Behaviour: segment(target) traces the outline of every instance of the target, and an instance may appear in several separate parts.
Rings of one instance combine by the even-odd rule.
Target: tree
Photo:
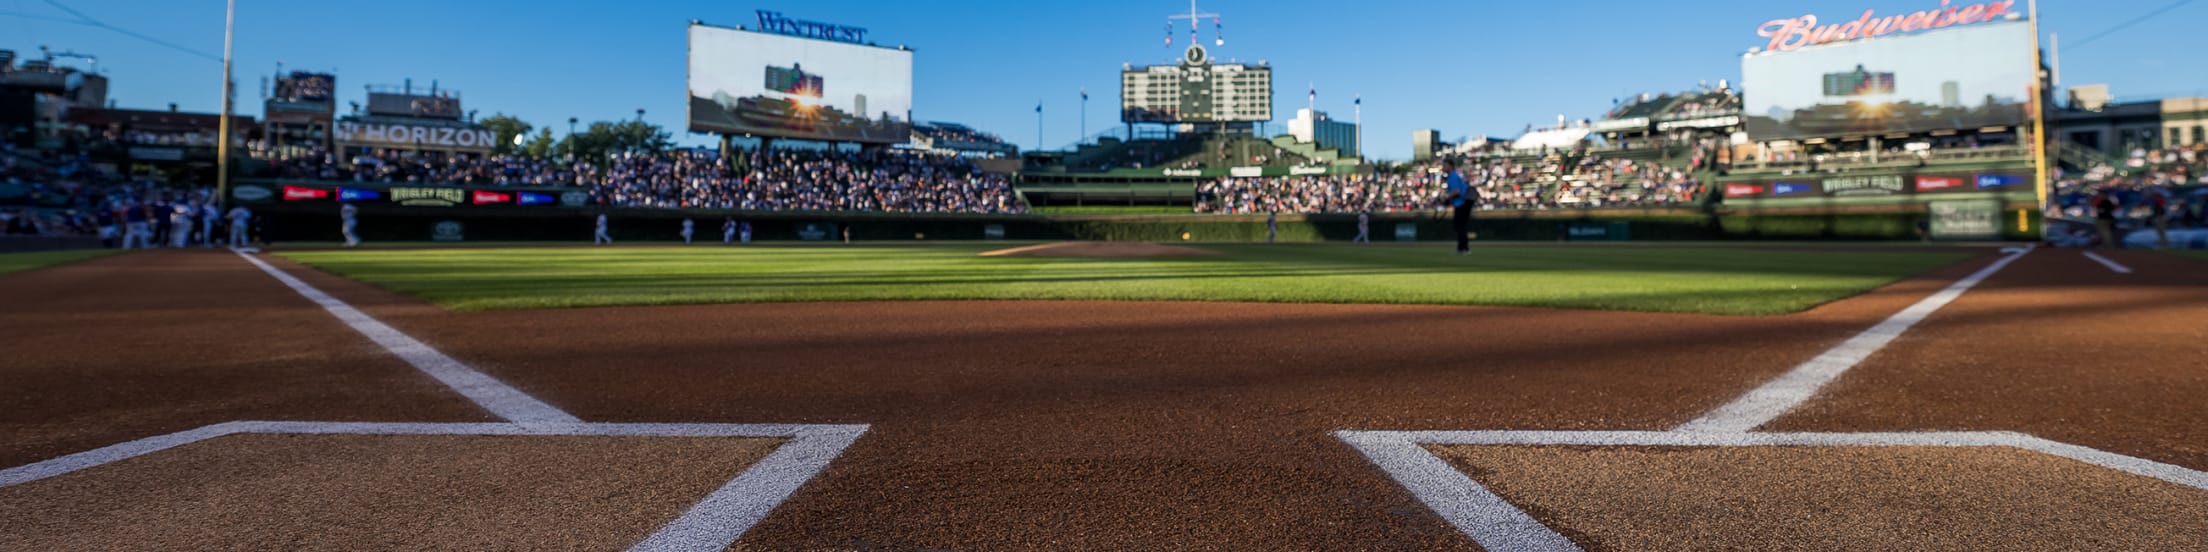
[[[480,120],[483,126],[493,132],[494,138],[492,153],[498,155],[511,155],[522,149],[516,145],[515,139],[519,136],[525,136],[534,128],[531,124],[509,115],[499,113]]]
[[[671,134],[658,126],[640,121],[626,121],[614,122],[601,121],[591,123],[587,130],[566,137],[560,144],[562,151],[574,154],[577,159],[603,159],[613,154],[632,151],[654,153],[660,152],[672,147]]]
[[[520,150],[520,154],[526,157],[538,159],[545,159],[553,156],[558,143],[553,137],[551,128],[539,129],[537,134],[526,143]]]

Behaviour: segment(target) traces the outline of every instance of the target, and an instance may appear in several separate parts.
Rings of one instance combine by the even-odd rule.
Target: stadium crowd
[[[717,152],[678,149],[659,153],[620,153],[603,163],[577,162],[572,164],[510,156],[428,156],[394,150],[352,157],[347,164],[328,152],[275,161],[269,166],[273,176],[343,181],[391,183],[444,183],[468,185],[587,188],[596,204],[620,207],[906,212],[1015,213],[1026,211],[1005,176],[984,173],[965,159],[952,155],[886,150],[858,152],[788,150],[748,151],[723,165]]]
[[[106,247],[162,247],[207,246],[222,242],[229,219],[214,210],[212,190],[169,187],[149,181],[127,179],[101,171],[80,155],[72,157],[49,152],[31,155],[0,151],[0,196],[19,206],[0,211],[0,234],[35,236],[98,236]]]
[[[1598,153],[1551,152],[1534,156],[1458,157],[1458,171],[1480,196],[1478,209],[1543,209],[1656,206],[1692,203],[1704,189],[1688,170],[1631,159],[1606,159]],[[1440,208],[1446,181],[1437,163],[1413,166],[1407,174],[1363,176],[1312,176],[1281,178],[1223,179],[1198,185],[1196,213],[1338,213],[1434,210]]]
[[[2135,148],[2119,161],[2097,164],[2075,171],[2056,170],[2053,176],[2054,198],[2060,216],[2072,219],[2089,219],[2102,217],[2103,200],[2116,209],[2105,218],[2120,221],[2150,221],[2166,216],[2166,223],[2179,228],[2208,228],[2208,144],[2164,148]]]

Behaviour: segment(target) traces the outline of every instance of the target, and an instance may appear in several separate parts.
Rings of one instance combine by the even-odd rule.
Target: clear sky
[[[1115,122],[1120,64],[1167,63],[1186,42],[1185,23],[1170,50],[1163,45],[1165,17],[1189,9],[1185,1],[943,0],[939,1],[439,0],[238,0],[237,67],[241,113],[258,115],[261,81],[277,67],[337,71],[341,102],[363,101],[362,85],[413,81],[462,91],[465,107],[483,114],[508,113],[563,133],[569,116],[588,121],[634,117],[638,108],[686,144],[708,144],[709,137],[683,132],[686,23],[753,26],[757,9],[777,10],[789,17],[866,27],[880,44],[914,47],[914,118],[967,123],[1029,148],[1038,143],[1035,103],[1044,103],[1042,144],[1052,149],[1074,142],[1082,125],[1078,90],[1088,87],[1087,128],[1092,134]],[[1517,135],[1528,124],[1599,116],[1617,97],[1693,88],[1698,81],[1739,80],[1741,52],[1768,42],[1753,31],[1768,20],[1814,13],[1827,20],[1852,19],[1867,7],[1885,14],[1936,8],[1939,0],[1774,1],[1770,0],[1624,1],[1416,1],[1202,0],[1203,10],[1221,13],[1227,42],[1213,57],[1269,61],[1275,69],[1275,134],[1306,100],[1306,85],[1317,84],[1319,109],[1349,120],[1352,96],[1363,95],[1367,147],[1376,158],[1406,158],[1412,129],[1439,128],[1444,138]],[[127,107],[213,111],[219,108],[220,62],[72,20],[58,3],[107,24],[216,56],[222,51],[222,0],[0,0],[0,46],[34,58],[40,45],[94,55],[113,82],[111,97]],[[2208,59],[2199,33],[2208,2],[2193,2],[2087,44],[2086,38],[2171,4],[2173,0],[2044,0],[2042,31],[2061,35],[2063,84],[2108,83],[2119,97],[2208,95]]]

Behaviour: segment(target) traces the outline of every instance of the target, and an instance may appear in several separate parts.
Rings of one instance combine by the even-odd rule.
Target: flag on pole
[[[1164,43],[1166,47],[1170,47],[1172,43],[1172,35],[1173,33],[1172,24],[1169,20],[1165,25],[1165,34]]]
[[[1361,106],[1361,94],[1353,99],[1353,105]]]
[[[1039,104],[1035,108],[1035,112],[1039,114],[1043,112],[1043,107],[1041,103],[1037,103]]]
[[[1086,91],[1085,86],[1080,89],[1080,96],[1083,102],[1088,101],[1089,97]]]

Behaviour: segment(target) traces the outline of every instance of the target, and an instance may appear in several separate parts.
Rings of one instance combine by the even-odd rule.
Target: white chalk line
[[[2130,274],[2134,272],[2131,268],[2099,255],[2091,251],[2082,251],[2083,255],[2087,258],[2100,264],[2112,271],[2119,274]]]
[[[1354,447],[1424,504],[1488,551],[1572,552],[1583,549],[1447,463],[1423,445],[1617,446],[1692,447],[1813,446],[1978,447],[2008,447],[2046,454],[2179,485],[2208,491],[2208,472],[2010,432],[1848,433],[1704,433],[1665,431],[1339,431],[1337,437]]]
[[[1825,446],[2008,447],[2042,453],[2207,491],[2208,472],[2011,432],[1759,433],[1752,431],[1809,400],[1817,391],[1971,288],[2028,253],[2029,249],[2015,252],[1929,296],[1825,353],[1710,413],[1669,431],[1339,431],[1337,437],[1352,446],[1444,519],[1486,549],[1497,551],[1578,551],[1580,547],[1456,469],[1424,447],[1428,444],[1574,446]]]
[[[240,256],[309,300],[319,305],[348,326],[426,374],[449,387],[498,417],[518,423],[580,423],[580,419],[456,360],[263,261],[244,252]]]
[[[2030,252],[2025,250],[2004,257],[1908,307],[1844,342],[1726,404],[1678,427],[1676,431],[1699,432],[1743,432],[1755,429],[1785,414],[1813,397],[1820,389],[1865,360],[1908,330],[1959,297],[1968,290]]]
[[[819,472],[865,431],[866,425],[767,424],[590,424],[462,363],[240,249],[238,255],[377,344],[497,416],[515,423],[429,424],[316,422],[230,422],[162,436],[146,438],[0,471],[0,488],[89,468],[219,436],[240,433],[316,433],[490,435],[591,435],[720,437],[789,437],[775,451],[696,503],[680,517],[652,533],[632,550],[723,550]]]
[[[243,434],[455,435],[548,436],[716,437],[785,438],[789,440],[630,549],[634,551],[723,551],[826,466],[869,428],[864,425],[788,424],[622,423],[415,423],[246,421],[222,423],[176,433],[141,439],[0,471],[0,488],[40,480],[219,437]]]

